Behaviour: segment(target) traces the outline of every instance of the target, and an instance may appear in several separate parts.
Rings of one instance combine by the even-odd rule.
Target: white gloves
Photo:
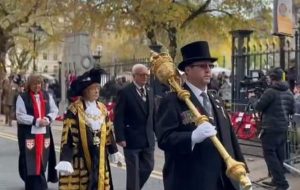
[[[213,136],[217,134],[217,131],[215,130],[215,126],[208,122],[205,122],[201,124],[197,126],[197,127],[192,133],[191,140],[192,138],[192,147],[197,143],[201,143],[203,141],[207,138]]]
[[[113,154],[109,155],[109,158],[111,162],[116,164],[119,163],[124,163],[124,157],[119,151]]]
[[[69,175],[73,173],[74,172],[73,167],[71,163],[66,161],[61,161],[56,165],[55,169],[59,171],[57,172],[60,172],[61,175]]]

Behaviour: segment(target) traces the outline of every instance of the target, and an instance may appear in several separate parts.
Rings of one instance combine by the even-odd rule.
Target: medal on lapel
[[[99,146],[100,144],[100,139],[97,134],[97,132],[94,132],[93,141],[93,145]]]

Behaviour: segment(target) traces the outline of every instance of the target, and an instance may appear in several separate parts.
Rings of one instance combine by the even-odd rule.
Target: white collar
[[[144,88],[145,90],[145,85],[143,86],[138,85],[135,81],[133,81],[134,85],[139,89]]]
[[[89,101],[85,100],[85,102],[86,108],[91,107],[97,107],[96,101]]]
[[[200,96],[202,93],[203,92],[205,92],[207,95],[207,89],[206,87],[204,91],[200,89],[188,81],[184,82],[186,83],[188,87],[189,87],[196,97]]]

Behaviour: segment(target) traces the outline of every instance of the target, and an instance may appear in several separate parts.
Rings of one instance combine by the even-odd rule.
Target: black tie
[[[145,91],[143,87],[139,88],[140,95],[143,101],[146,101],[146,95]]]
[[[205,110],[206,110],[210,117],[211,115],[212,117],[212,108],[210,102],[210,101],[207,94],[204,92],[202,92],[201,95],[203,99],[203,106]]]

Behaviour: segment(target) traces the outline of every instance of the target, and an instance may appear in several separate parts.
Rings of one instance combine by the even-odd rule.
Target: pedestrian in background
[[[117,143],[124,149],[124,153],[126,164],[126,173],[127,177],[126,190],[140,190],[142,188],[152,172],[154,165],[154,147],[155,143],[154,138],[153,121],[154,103],[152,90],[146,86],[149,75],[149,71],[147,67],[141,64],[135,64],[132,69],[133,82],[129,84],[118,92],[116,103],[114,124]]]
[[[25,92],[18,96],[16,104],[16,114],[18,129],[18,141],[20,154],[19,157],[19,173],[22,179],[25,183],[25,190],[47,190],[47,181],[55,183],[58,181],[56,170],[54,168],[56,164],[56,159],[53,139],[50,125],[55,119],[58,113],[58,110],[53,99],[49,94],[42,90],[43,88],[43,78],[39,75],[33,74],[29,76]],[[45,173],[48,164],[48,180],[46,180]]]
[[[260,137],[262,145],[265,160],[273,180],[264,182],[263,183],[270,186],[275,186],[277,190],[286,190],[290,187],[284,175],[284,168],[283,164],[285,157],[285,148],[287,140],[287,133],[291,115],[293,115],[295,111],[295,102],[292,91],[291,93],[288,83],[282,80],[283,74],[283,70],[280,68],[274,68],[269,74],[271,82],[270,86],[254,104],[254,108],[258,111],[262,113],[262,123],[261,125],[262,129]]]
[[[3,90],[2,99],[4,107],[5,120],[5,124],[11,127],[12,127],[12,120],[14,119],[15,107],[15,97],[18,93],[18,88],[17,84],[13,82],[14,76],[12,75],[10,75],[8,79],[3,82]]]

